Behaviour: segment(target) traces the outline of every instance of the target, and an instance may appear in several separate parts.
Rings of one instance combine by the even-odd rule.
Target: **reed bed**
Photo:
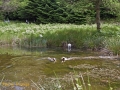
[[[29,24],[24,23],[12,22],[6,23],[1,21],[0,24],[0,45],[14,45],[26,47],[62,47],[64,43],[66,43],[70,42],[74,48],[85,49],[98,50],[102,48],[107,48],[111,50],[116,54],[117,52],[119,55],[120,51],[120,42],[119,44],[120,36],[120,26],[116,24],[102,24],[101,27],[102,25],[101,33],[98,33],[96,29],[96,25],[95,24],[89,25],[83,25],[65,24],[41,24],[37,25],[33,23]]]

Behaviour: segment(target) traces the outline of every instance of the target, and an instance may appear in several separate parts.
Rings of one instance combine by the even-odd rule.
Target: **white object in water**
[[[62,58],[62,62],[65,62],[67,60],[71,60],[71,58],[62,57],[61,60]]]
[[[48,57],[48,61],[49,60],[53,62],[56,62],[56,58],[52,58]]]
[[[68,45],[68,51],[71,51],[71,45],[72,47],[71,43],[68,43],[67,47]]]
[[[62,62],[64,62],[68,59],[65,57],[60,58],[62,59]]]

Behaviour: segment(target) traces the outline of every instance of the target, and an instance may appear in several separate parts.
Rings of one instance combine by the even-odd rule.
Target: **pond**
[[[82,59],[79,57],[94,57],[99,56],[99,52],[89,52],[77,50],[72,50],[69,52],[60,48],[49,49],[47,48],[32,48],[12,47],[0,47],[0,89],[3,90],[120,90],[120,60],[118,59],[114,59],[106,58],[108,59],[100,58],[86,58]],[[61,62],[61,57],[64,57],[72,58],[74,59],[70,60],[64,62]],[[56,58],[57,62],[51,62],[47,57]]]

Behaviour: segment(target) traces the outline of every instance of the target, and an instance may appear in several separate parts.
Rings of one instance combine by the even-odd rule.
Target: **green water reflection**
[[[37,85],[36,87],[35,83],[40,87],[39,83],[40,84],[44,87],[45,86],[47,89],[45,90],[60,90],[58,89],[48,89],[51,88],[52,87],[50,83],[51,83],[51,81],[57,82],[53,79],[58,78],[59,78],[62,86],[63,87],[62,90],[73,90],[73,86],[71,82],[71,78],[76,78],[81,80],[82,83],[84,79],[86,89],[84,86],[84,90],[109,90],[110,87],[114,89],[112,90],[120,90],[120,60],[104,60],[100,59],[82,60],[78,59],[69,61],[64,62],[66,63],[61,63],[61,57],[65,56],[66,57],[70,57],[91,56],[95,56],[99,54],[91,52],[73,51],[69,52],[61,50],[62,49],[56,49],[36,48],[31,48],[33,49],[24,48],[18,47],[20,48],[6,47],[1,47],[0,50],[0,77],[2,89],[4,90],[4,88],[10,88],[7,90],[17,90],[15,86],[20,86],[21,84],[22,89],[20,90],[37,90]],[[57,61],[56,63],[51,62],[46,58],[49,57],[54,57],[58,60]],[[88,78],[89,76],[89,81],[91,85],[89,89],[88,86]],[[80,76],[84,77],[82,81]],[[44,85],[49,85],[47,86]]]

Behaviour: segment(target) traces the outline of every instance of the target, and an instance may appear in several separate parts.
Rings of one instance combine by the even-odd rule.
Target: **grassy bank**
[[[61,47],[65,45],[63,44],[70,42],[74,48],[85,49],[98,50],[102,48],[106,48],[109,50],[110,50],[116,54],[120,54],[120,26],[116,24],[102,24],[101,28],[101,33],[98,33],[96,30],[96,25],[82,25],[64,24],[42,24],[38,25],[34,24],[28,24],[24,23],[10,22],[11,23],[0,22],[0,45],[17,45],[27,47]]]

